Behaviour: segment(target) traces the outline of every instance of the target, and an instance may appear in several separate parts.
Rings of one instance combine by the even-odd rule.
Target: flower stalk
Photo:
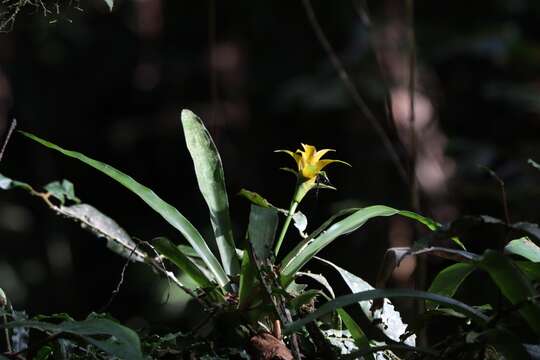
[[[321,160],[322,156],[329,152],[335,150],[329,149],[323,149],[319,151],[312,145],[301,144],[304,150],[299,149],[294,152],[287,150],[276,150],[276,152],[283,152],[288,154],[293,157],[297,165],[297,170],[285,168],[283,169],[294,173],[297,178],[297,183],[294,195],[290,205],[288,213],[275,246],[274,253],[277,257],[291,221],[299,204],[308,192],[314,188],[320,187],[333,188],[330,186],[324,186],[318,183],[318,178],[324,174],[323,168],[332,163],[342,163],[351,166],[342,160],[325,159]]]

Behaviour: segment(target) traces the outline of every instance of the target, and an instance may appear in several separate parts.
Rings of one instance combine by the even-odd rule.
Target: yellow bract
[[[350,166],[349,164],[340,160],[326,159],[320,160],[327,153],[335,150],[329,149],[323,149],[318,151],[315,147],[311,145],[301,144],[304,150],[303,151],[299,149],[294,152],[287,150],[276,150],[279,152],[284,152],[292,156],[295,160],[297,164],[299,176],[305,181],[309,180],[314,182],[322,170],[324,168],[328,165],[335,162],[342,163]]]

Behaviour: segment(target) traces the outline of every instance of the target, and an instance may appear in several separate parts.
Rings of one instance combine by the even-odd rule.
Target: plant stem
[[[294,200],[291,203],[287,217],[285,221],[281,230],[281,232],[277,241],[274,252],[275,256],[277,256],[280,249],[282,243],[284,239],[292,218],[294,214],[299,203],[298,201]]]

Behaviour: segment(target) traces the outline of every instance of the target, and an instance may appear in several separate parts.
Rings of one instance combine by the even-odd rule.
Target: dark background
[[[241,238],[246,226],[249,204],[235,195],[242,187],[258,192],[280,207],[287,207],[294,188],[294,178],[278,168],[294,164],[287,155],[272,153],[276,149],[297,149],[301,142],[338,150],[330,157],[348,161],[353,167],[329,166],[329,178],[339,190],[314,193],[301,205],[312,230],[339,208],[379,203],[411,210],[410,187],[402,181],[381,141],[350,96],[312,30],[301,2],[197,2],[156,0],[118,1],[112,14],[101,1],[80,1],[81,13],[71,4],[46,17],[31,8],[21,12],[11,33],[0,34],[0,125],[3,134],[14,117],[20,128],[113,165],[156,191],[160,196],[173,204],[205,234],[210,235],[206,207],[199,193],[180,125],[180,109],[189,108],[204,118],[222,155],[237,238]],[[418,140],[428,160],[423,170],[426,174],[443,163],[443,189],[421,190],[421,212],[444,222],[465,214],[485,214],[504,217],[499,184],[480,165],[493,169],[505,183],[511,220],[539,221],[540,173],[526,163],[528,158],[540,160],[540,2],[533,0],[495,1],[418,1],[415,5],[415,29],[419,99],[427,102],[430,113],[428,130]],[[67,312],[79,318],[103,308],[118,282],[125,260],[106,249],[104,242],[51,212],[40,201],[20,191],[0,192],[0,284],[18,309],[26,309],[30,314]],[[385,75],[390,90],[406,86],[408,51],[405,11],[398,1],[367,2],[371,7],[371,29],[362,22],[354,2],[316,1],[312,5],[326,34],[358,90],[385,129],[406,169],[408,157],[406,129],[391,124],[384,107]],[[65,177],[75,183],[78,196],[118,221],[133,236],[146,240],[162,235],[181,243],[181,236],[134,195],[90,168],[52,152],[15,133],[1,164],[1,174],[39,186]],[[138,325],[162,323],[181,318],[184,298],[142,264],[130,265],[120,294],[106,310],[121,319]],[[350,236],[338,240],[320,254],[372,283],[385,250],[407,227],[387,220],[377,220]],[[497,246],[493,237],[470,237],[467,244],[474,250]],[[372,44],[377,48],[395,48],[382,59],[389,69],[379,68]],[[428,270],[428,279],[445,263],[431,260]],[[409,280],[397,281],[397,286],[411,285]],[[330,272],[313,264],[311,269]],[[398,40],[392,43],[392,30]],[[169,292],[169,303],[162,305]]]

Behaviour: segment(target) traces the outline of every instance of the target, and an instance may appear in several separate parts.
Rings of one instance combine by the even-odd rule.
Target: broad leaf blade
[[[56,210],[61,214],[70,218],[80,223],[84,228],[93,232],[96,236],[105,238],[109,249],[122,256],[133,261],[144,262],[147,256],[142,250],[138,249],[136,244],[127,233],[124,229],[119,226],[115,221],[92,206],[87,204],[78,204],[70,206],[61,206]]]
[[[459,287],[463,282],[473,271],[476,267],[472,264],[466,263],[456,263],[446,268],[439,272],[433,281],[428,291],[433,293],[450,297],[453,297]],[[437,304],[428,301],[426,305],[428,309],[436,308]]]
[[[254,263],[250,254],[251,249],[246,249],[243,254],[242,260],[240,277],[239,294],[239,309],[246,309],[255,300],[253,297],[256,290],[255,284],[257,277],[257,269]]]
[[[402,321],[400,313],[396,311],[393,304],[387,298],[382,303],[382,307],[372,311],[373,301],[365,301],[359,302],[361,310],[370,322],[377,320],[377,326],[386,336],[395,341],[399,342],[401,336],[405,334],[407,330],[407,325]],[[370,284],[353,274],[329,261],[319,258],[317,259],[334,268],[341,276],[347,285],[353,293],[357,293],[374,289]],[[405,343],[412,346],[416,345],[415,344],[416,335],[412,335],[406,339]]]
[[[199,286],[203,288],[209,288],[213,286],[212,282],[206,276],[194,263],[166,238],[161,237],[154,240],[153,244],[158,252],[172,262],[181,270],[189,276]]]
[[[518,311],[537,335],[540,335],[540,306],[535,302],[528,300],[532,297],[536,295],[534,288],[525,276],[511,260],[502,254],[492,250],[487,250],[478,265],[487,272],[506,298],[514,305],[522,304]]]
[[[201,257],[215,277],[220,286],[225,286],[229,281],[223,269],[216,258],[210,250],[202,236],[194,226],[175,208],[171,205],[163,200],[150,189],[141,184],[126,174],[106,164],[88,157],[78,152],[64,149],[54,144],[29,133],[21,132],[25,136],[47,147],[57,151],[69,157],[75,158],[107,175],[121,184],[133,192],[174,227],[179,230]]]
[[[526,237],[522,237],[524,238],[516,239],[511,241],[505,246],[504,251],[505,253],[519,255],[531,261],[536,263],[540,262],[540,248],[534,243]]]
[[[242,261],[239,296],[239,303],[241,309],[245,308],[255,300],[254,295],[257,289],[254,285],[256,283],[258,273],[257,264],[253,261],[256,259],[261,262],[271,261],[272,257],[272,249],[278,222],[277,209],[270,207],[262,207],[252,203],[249,217],[248,234],[249,247],[244,252]]]
[[[143,359],[139,337],[134,331],[111,320],[99,318],[90,318],[81,322],[71,321],[66,321],[59,324],[55,324],[38,321],[16,321],[5,324],[0,324],[0,328],[4,327],[11,328],[20,327],[31,328],[50,333],[65,333],[75,335],[90,343],[109,354],[120,359],[128,359],[141,360]]]
[[[222,263],[225,270],[228,275],[235,275],[239,273],[240,269],[240,265],[236,254],[236,249],[234,241],[229,211],[229,204],[225,186],[224,173],[220,156],[216,147],[209,133],[203,124],[200,118],[190,111],[185,109],[181,114],[181,119],[187,146],[192,158],[199,187],[200,190],[209,208],[211,220]]]
[[[289,334],[299,330],[308,323],[337,309],[345,307],[359,302],[368,301],[376,299],[389,298],[414,298],[428,300],[442,304],[447,306],[466,316],[481,326],[485,326],[490,319],[479,311],[468,305],[454,299],[431,293],[409,289],[378,289],[365,291],[358,293],[342,296],[335,299],[322,305],[319,309],[303,318],[292,323],[284,328],[284,333]]]
[[[273,208],[265,208],[252,204],[250,213],[248,231],[248,238],[255,255],[260,260],[264,260],[272,256],[272,248],[275,238],[276,228],[277,230],[278,219],[277,210]]]
[[[347,234],[359,228],[371,218],[382,216],[389,216],[397,214],[399,210],[384,206],[377,205],[368,207],[358,210],[344,219],[333,224],[325,231],[313,239],[308,238],[301,242],[286,256],[281,265],[281,283],[285,286],[292,281],[296,272],[298,271],[320,251],[341,235]]]

